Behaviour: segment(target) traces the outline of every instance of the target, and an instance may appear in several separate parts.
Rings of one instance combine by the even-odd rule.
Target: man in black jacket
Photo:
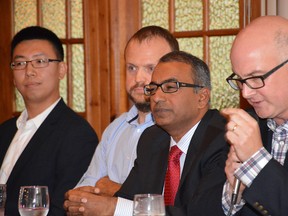
[[[243,110],[230,108],[222,111],[229,118],[227,126],[228,130],[226,136],[231,145],[230,151],[225,169],[228,180],[224,186],[223,207],[225,214],[227,214],[231,204],[230,197],[234,186],[235,176],[242,183],[240,189],[238,198],[231,215],[252,216],[268,215],[279,216],[288,216],[288,161],[287,157],[288,143],[287,135],[288,131],[288,90],[287,86],[288,78],[288,20],[281,17],[273,16],[265,16],[256,19],[252,22],[237,35],[232,47],[231,54],[231,58],[233,73],[228,79],[230,86],[237,90],[241,90],[242,95],[254,109],[257,115],[260,117],[259,124],[247,113]]]
[[[14,79],[14,84],[23,97],[26,109],[22,112],[20,116],[9,120],[0,125],[0,183],[7,184],[7,199],[5,209],[5,215],[12,216],[19,215],[18,210],[18,198],[20,186],[39,185],[48,186],[50,197],[50,209],[48,215],[65,215],[63,208],[64,194],[67,190],[73,188],[86,170],[89,164],[98,141],[97,136],[93,129],[87,122],[68,107],[60,97],[59,90],[59,82],[66,75],[67,69],[67,65],[63,61],[64,55],[62,45],[60,40],[54,33],[47,29],[37,26],[25,28],[16,34],[12,41],[11,50],[11,67]]]
[[[179,51],[174,51],[163,56],[154,70],[151,83],[144,87],[145,94],[150,96],[151,110],[157,125],[146,129],[141,136],[138,144],[137,155],[134,165],[128,177],[116,195],[119,198],[111,198],[95,195],[95,193],[102,194],[97,188],[86,187],[70,196],[68,190],[64,206],[70,215],[84,214],[91,215],[132,215],[132,200],[134,195],[141,193],[166,193],[167,181],[165,177],[168,164],[168,158],[170,149],[176,146],[181,150],[180,163],[180,173],[181,177],[175,199],[172,203],[166,205],[166,215],[173,215],[177,216],[184,215],[215,215],[222,212],[221,201],[222,184],[225,180],[224,165],[227,157],[228,147],[224,139],[225,127],[225,120],[218,111],[209,109],[210,93],[211,86],[209,69],[203,61],[192,55]]]

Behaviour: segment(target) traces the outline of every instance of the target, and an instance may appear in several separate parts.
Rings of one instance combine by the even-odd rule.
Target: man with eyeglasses
[[[59,82],[66,75],[67,69],[67,64],[63,62],[64,56],[63,48],[60,40],[51,30],[37,26],[32,26],[23,29],[14,36],[11,45],[11,57],[12,61],[10,65],[12,70],[14,85],[21,94],[24,100],[25,105],[25,109],[20,115],[5,122],[0,125],[0,184],[7,184],[7,198],[5,208],[5,215],[14,216],[19,215],[18,208],[18,199],[20,186],[31,185],[39,185],[48,186],[50,198],[50,206],[48,215],[65,215],[63,208],[64,194],[67,190],[73,188],[88,166],[98,142],[97,135],[89,123],[69,108],[65,104],[59,93]]]
[[[250,216],[271,215],[284,216],[288,215],[288,160],[287,156],[288,144],[288,90],[287,86],[288,80],[288,20],[277,16],[267,16],[258,18],[252,22],[237,35],[233,44],[231,51],[231,58],[233,74],[227,78],[227,81],[233,89],[241,91],[242,95],[254,109],[259,118],[258,122],[246,112],[244,110],[233,108],[224,109],[222,112],[228,119],[226,137],[231,145],[225,169],[227,180],[223,189],[222,205],[225,215]],[[240,188],[238,192],[235,189],[235,181]]]
[[[85,187],[86,192],[78,190],[78,194],[67,192],[64,206],[69,215],[121,215],[125,216],[133,214],[132,201],[134,194],[151,193],[164,195],[166,208],[166,216],[171,215],[177,216],[186,215],[204,216],[221,214],[222,210],[220,201],[222,193],[222,187],[225,181],[224,167],[229,147],[224,138],[226,121],[217,110],[210,110],[209,106],[211,85],[210,80],[210,73],[208,67],[203,61],[192,55],[181,51],[174,51],[163,56],[154,70],[150,84],[144,86],[144,93],[150,97],[151,110],[157,124],[146,129],[140,137],[137,148],[137,157],[133,167],[128,177],[116,194],[119,198],[98,196],[99,190],[91,187]]]
[[[134,103],[128,112],[123,113],[110,124],[105,130],[99,143],[89,166],[87,170],[74,189],[80,191],[82,186],[95,186],[101,189],[101,195],[112,196],[118,191],[122,184],[126,179],[133,166],[134,161],[136,157],[136,150],[138,141],[140,136],[144,130],[154,124],[154,120],[150,111],[150,105],[149,98],[144,95],[143,87],[151,81],[152,72],[160,58],[165,54],[174,50],[179,50],[179,45],[176,39],[168,30],[158,26],[147,26],[138,30],[129,40],[126,45],[124,53],[126,68],[126,89],[129,99]]]

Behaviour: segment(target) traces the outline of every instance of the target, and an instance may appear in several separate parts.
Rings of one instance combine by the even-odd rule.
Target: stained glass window
[[[215,0],[163,0],[159,1],[151,0],[142,0],[142,26],[153,25],[158,25],[168,29],[175,35],[180,45],[180,49],[188,52],[204,60],[209,66],[211,73],[212,90],[211,99],[211,107],[221,109],[225,107],[239,107],[239,92],[233,91],[228,85],[225,79],[231,74],[231,66],[229,56],[231,45],[236,33],[239,29],[239,0],[227,0],[223,1]],[[226,33],[228,29],[233,33]],[[171,7],[168,14],[168,5]],[[231,31],[231,29],[236,29],[236,31]]]

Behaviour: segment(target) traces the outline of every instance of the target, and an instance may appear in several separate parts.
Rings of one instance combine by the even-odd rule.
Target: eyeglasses
[[[151,82],[150,84],[144,86],[144,93],[146,96],[150,96],[155,94],[159,86],[160,88],[161,86],[161,90],[165,93],[172,93],[177,92],[180,87],[186,87],[197,88],[201,88],[205,87],[203,86],[192,84],[182,82],[174,81],[166,81],[160,84],[155,83]]]
[[[275,72],[282,67],[287,63],[288,63],[288,58],[287,60],[277,66],[265,74],[261,76],[247,77],[249,78],[244,79],[236,78],[232,78],[237,75],[234,73],[231,74],[226,80],[231,87],[235,90],[242,90],[243,88],[243,84],[245,83],[249,88],[253,89],[257,89],[261,88],[265,86],[265,84],[264,80]]]
[[[17,61],[11,62],[10,66],[12,70],[21,70],[26,68],[28,63],[30,62],[34,68],[43,68],[48,66],[49,64],[49,62],[61,62],[61,60],[55,59],[49,59],[43,58],[45,59],[36,59],[28,61]]]

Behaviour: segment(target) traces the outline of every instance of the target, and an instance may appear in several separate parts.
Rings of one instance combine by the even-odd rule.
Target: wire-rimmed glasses
[[[167,80],[169,81],[164,81],[164,82],[159,84],[152,82],[149,84],[144,86],[144,93],[146,96],[150,96],[155,94],[158,88],[160,87],[163,92],[166,93],[173,93],[178,91],[180,87],[200,88],[201,88],[205,87],[204,86],[193,84],[176,81],[171,81]]]
[[[27,61],[15,61],[11,62],[10,66],[12,70],[22,70],[26,68],[29,62],[31,63],[34,68],[43,68],[48,66],[49,64],[49,62],[61,62],[61,60],[57,59],[53,59],[41,58],[39,59],[35,59]]]
[[[275,72],[282,67],[287,63],[288,63],[288,59],[286,60],[269,71],[263,75],[250,77],[244,79],[238,78],[233,78],[237,75],[234,73],[232,73],[226,80],[231,87],[235,90],[242,90],[243,88],[243,84],[245,83],[249,88],[253,89],[257,89],[261,88],[265,86],[265,84],[264,80]]]

